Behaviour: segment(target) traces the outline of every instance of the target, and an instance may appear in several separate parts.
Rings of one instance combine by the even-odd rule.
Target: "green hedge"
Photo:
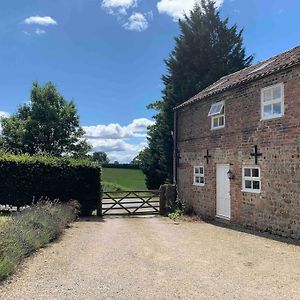
[[[69,158],[57,158],[46,156],[36,156],[0,154],[0,204],[20,207],[34,203],[42,198],[57,199],[62,202],[67,202],[72,199],[78,201],[81,206],[81,213],[87,215],[97,208],[97,205],[101,195],[100,167],[96,164],[85,160],[77,160]]]

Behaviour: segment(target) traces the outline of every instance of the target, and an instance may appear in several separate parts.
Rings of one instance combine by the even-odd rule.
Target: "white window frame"
[[[280,118],[280,117],[284,116],[284,85],[283,83],[279,83],[279,84],[274,85],[261,89],[261,120],[268,120],[276,118]],[[272,90],[280,85],[281,89],[281,97],[277,99],[274,100],[274,99],[266,101],[264,101],[264,92],[268,90]],[[281,114],[273,114],[270,116],[264,116],[264,107],[268,105],[273,105],[279,103],[281,104]]]
[[[242,171],[242,191],[244,192],[257,193],[261,193],[261,171],[259,166],[255,165],[250,165],[252,166],[243,166]],[[254,169],[258,169],[259,173],[259,177],[253,177],[252,174],[252,170]],[[253,181],[258,181],[259,183],[259,189],[254,189],[253,186]],[[245,176],[245,169],[250,169],[251,175],[252,176]],[[252,188],[246,188],[246,184],[244,183],[247,181],[251,181],[251,184]]]
[[[221,101],[217,102],[211,105],[208,115],[210,117],[218,115],[220,115],[224,107],[225,103],[224,101]],[[219,110],[215,112],[211,112],[214,110],[212,109],[218,106],[220,106]]]
[[[194,166],[193,171],[193,185],[198,186],[204,186],[205,184],[205,179],[204,166],[202,165],[198,166]],[[200,181],[200,178],[203,178],[203,182],[196,182],[196,179],[198,176],[199,180]],[[199,173],[196,173],[197,168],[199,171]],[[201,174],[201,168],[203,172]]]
[[[222,111],[223,113],[215,115],[211,117],[211,129],[214,130],[220,129],[225,127],[225,106],[223,106]],[[219,124],[218,126],[214,126],[214,121],[217,120],[218,120],[218,124]],[[220,125],[220,119],[223,118],[223,125]]]

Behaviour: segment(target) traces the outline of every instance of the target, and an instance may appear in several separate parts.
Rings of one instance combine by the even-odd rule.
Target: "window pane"
[[[224,106],[224,102],[222,101],[223,102],[219,102],[212,105],[208,114],[208,116],[212,116],[215,115],[220,114]]]
[[[245,188],[247,189],[251,189],[252,187],[251,181],[247,181],[246,179],[245,184]]]
[[[202,174],[204,173],[203,167],[200,167],[200,171],[199,169],[201,175]]]
[[[224,117],[223,116],[219,118],[219,126],[224,126]]]
[[[253,189],[259,190],[260,188],[260,182],[258,181],[253,181]]]
[[[200,183],[200,177],[196,176],[195,177],[195,183]]]
[[[199,168],[194,168],[194,172],[195,174],[199,174]]]
[[[273,114],[277,115],[281,115],[281,102],[273,104]]]
[[[253,170],[252,168],[252,177],[259,177],[259,169],[258,168],[254,168]]]
[[[213,127],[218,127],[218,118],[214,118],[213,121]]]
[[[203,184],[204,184],[204,177],[200,177],[200,183]]]
[[[247,168],[245,168],[244,171],[244,176],[249,177],[251,177],[251,169]]]
[[[272,116],[272,105],[265,105],[264,108],[264,116],[267,117]]]
[[[273,88],[273,99],[280,99],[281,97],[281,86],[276,86],[278,87]]]
[[[272,100],[272,89],[267,89],[269,90],[265,90],[263,93],[263,101],[267,101]]]

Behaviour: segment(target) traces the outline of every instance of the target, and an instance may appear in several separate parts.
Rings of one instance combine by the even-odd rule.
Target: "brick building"
[[[218,218],[228,220],[233,223],[294,238],[300,238],[300,46],[272,58],[222,78],[189,100],[175,108],[175,164],[175,178],[178,188],[179,201],[188,203],[197,213],[205,218],[212,219]]]

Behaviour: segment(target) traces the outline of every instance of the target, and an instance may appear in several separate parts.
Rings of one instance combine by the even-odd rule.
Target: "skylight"
[[[208,114],[208,116],[212,116],[220,114],[222,112],[224,105],[224,101],[220,101],[220,102],[215,103],[212,105]]]
[[[269,65],[273,62],[275,61],[273,60],[271,60],[261,65],[253,70],[248,74],[251,74],[257,72],[263,69]]]

